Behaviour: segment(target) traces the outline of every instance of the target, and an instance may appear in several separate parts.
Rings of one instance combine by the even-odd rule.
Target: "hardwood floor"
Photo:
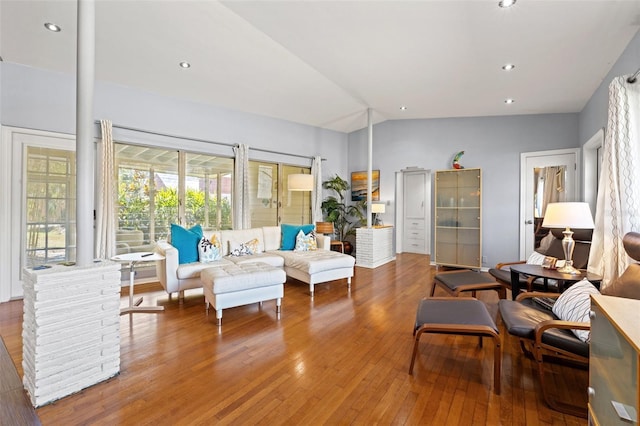
[[[221,332],[215,324],[215,311],[206,316],[202,291],[188,291],[183,305],[163,292],[147,285],[144,303],[166,306],[164,314],[140,313],[121,317],[121,371],[118,376],[36,410],[43,425],[242,424],[286,424],[290,425],[351,424],[462,425],[585,425],[587,421],[550,410],[542,399],[534,363],[522,355],[517,341],[505,332],[499,319],[503,341],[502,394],[497,397],[492,391],[493,345],[488,342],[480,349],[474,336],[423,335],[413,375],[408,374],[413,342],[412,329],[419,299],[429,294],[434,271],[425,255],[401,254],[396,261],[373,270],[357,267],[350,295],[344,279],[316,286],[315,300],[310,300],[307,284],[291,280],[286,284],[281,320],[276,319],[274,301],[225,310]],[[22,376],[22,301],[0,303],[0,333],[18,370]],[[559,366],[553,375],[558,393],[580,400],[586,392],[587,372]],[[496,292],[488,291],[478,293],[494,317],[498,316]],[[122,306],[127,305],[127,288],[123,288]]]

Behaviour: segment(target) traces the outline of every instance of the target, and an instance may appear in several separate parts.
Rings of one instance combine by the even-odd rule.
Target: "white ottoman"
[[[215,308],[218,326],[221,326],[222,310],[228,308],[275,299],[277,317],[280,318],[281,300],[284,295],[284,284],[286,280],[286,273],[281,269],[262,262],[228,265],[206,269],[201,272],[206,306],[207,311],[210,303]]]

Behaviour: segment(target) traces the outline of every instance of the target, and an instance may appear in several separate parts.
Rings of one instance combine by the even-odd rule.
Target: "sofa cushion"
[[[258,254],[235,257],[233,256],[228,256],[226,259],[236,264],[255,263],[265,263],[274,267],[282,268],[284,265],[284,258],[272,253],[264,252]]]
[[[294,250],[297,236],[299,231],[302,230],[305,235],[309,233],[315,229],[315,226],[312,224],[301,225],[281,224],[281,233],[282,231],[281,245],[280,250]]]
[[[188,230],[179,225],[175,224],[171,224],[171,244],[178,249],[179,255],[179,264],[189,263],[198,261],[198,244],[203,236],[202,228],[198,224]]]
[[[279,250],[281,246],[281,230],[280,226],[266,226],[262,228],[264,239],[264,251],[268,251]]]
[[[589,315],[591,307],[591,294],[599,294],[598,289],[585,279],[574,284],[561,294],[554,305],[552,310],[555,315],[562,320],[573,322],[589,323],[590,319]],[[571,330],[577,337],[584,342],[588,342],[590,335],[589,330]]]
[[[221,244],[223,248],[223,256],[230,254],[230,249],[238,247],[240,243],[244,243],[255,239],[258,241],[257,248],[258,252],[264,252],[264,238],[262,228],[249,228],[251,229],[233,230],[225,230],[220,232]]]
[[[234,264],[226,259],[222,258],[222,259],[213,262],[205,263],[195,262],[182,264],[178,266],[176,273],[177,278],[182,280],[187,279],[195,278],[199,278],[202,271],[208,268],[212,268]]]
[[[284,258],[284,266],[297,269],[303,272],[310,274],[341,268],[352,268],[355,264],[355,258],[351,256],[336,252],[327,250],[318,250],[305,252],[297,251],[280,251],[277,253]]]
[[[202,279],[205,285],[211,285],[214,294],[219,294],[239,291],[282,284],[286,281],[286,276],[283,270],[271,266],[263,263],[252,263],[240,265],[229,265],[219,268],[206,269],[202,274]]]

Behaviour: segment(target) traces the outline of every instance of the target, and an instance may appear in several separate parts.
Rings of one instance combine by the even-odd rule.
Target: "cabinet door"
[[[408,252],[426,254],[428,250],[429,229],[425,226],[427,219],[427,211],[429,208],[428,199],[430,191],[430,172],[425,171],[405,173],[403,179],[403,204],[404,208],[403,221],[404,228],[403,237],[403,251]]]
[[[425,195],[426,177],[424,173],[408,173],[404,175],[405,201],[405,217],[407,218],[424,219],[425,215]]]

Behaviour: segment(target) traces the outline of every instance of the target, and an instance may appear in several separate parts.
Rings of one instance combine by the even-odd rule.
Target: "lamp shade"
[[[380,203],[376,203],[371,205],[372,213],[385,213],[385,204]]]
[[[314,181],[313,176],[309,174],[288,174],[288,191],[313,191]]]
[[[334,232],[334,227],[332,222],[316,222],[316,232],[319,234],[333,234]]]
[[[543,222],[542,227],[549,228],[564,228],[566,227],[580,229],[594,229],[594,224],[590,209],[589,204],[585,202],[561,202],[557,203],[550,203],[547,205]]]

